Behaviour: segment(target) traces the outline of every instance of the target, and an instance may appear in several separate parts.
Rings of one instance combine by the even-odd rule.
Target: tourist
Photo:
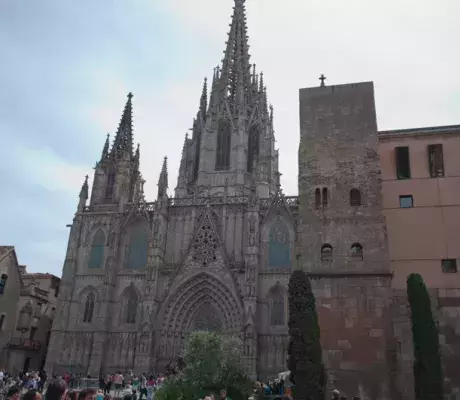
[[[8,389],[6,398],[9,400],[19,400],[20,398],[20,388],[18,385],[14,385]]]
[[[334,391],[333,389],[332,396],[332,400],[339,400],[340,398],[340,393],[336,388]]]
[[[147,399],[147,380],[145,375],[144,373],[140,375],[139,383],[140,391],[139,400],[143,400],[144,394],[146,399]]]
[[[39,393],[37,389],[31,389],[23,395],[22,400],[41,400],[42,398],[41,394]]]
[[[227,398],[227,393],[226,389],[221,389],[220,394],[220,400],[231,400],[228,396]]]
[[[96,400],[97,392],[96,390],[91,388],[88,388],[81,391],[80,392],[78,396],[78,400]]]
[[[49,384],[46,391],[45,399],[48,400],[64,400],[66,399],[67,389],[67,385],[65,381],[61,379],[53,379]]]

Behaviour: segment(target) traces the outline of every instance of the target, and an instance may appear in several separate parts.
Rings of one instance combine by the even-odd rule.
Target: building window
[[[269,245],[268,264],[269,268],[280,269],[289,269],[291,266],[291,251],[289,230],[286,224],[281,221],[275,221],[270,228],[268,247]]]
[[[217,134],[216,162],[215,170],[228,170],[230,166],[230,157],[231,135],[231,125],[229,120],[225,119],[221,119],[218,123]]]
[[[323,188],[322,191],[322,204],[323,206],[327,206],[328,202],[328,190],[327,188]]]
[[[6,284],[8,277],[6,274],[2,274],[0,278],[0,295],[4,295],[3,294],[5,290]]]
[[[402,147],[395,147],[396,161],[396,165],[397,179],[410,179],[411,177],[410,166],[409,147],[406,146]]]
[[[126,311],[126,318],[125,322],[128,324],[134,324],[136,321],[137,309],[138,301],[138,297],[135,291],[134,290],[130,290],[127,296]]]
[[[5,314],[1,314],[0,317],[0,330],[3,330],[3,326],[5,321],[6,316]]]
[[[110,171],[107,177],[107,181],[105,195],[105,199],[108,200],[112,200],[113,194],[114,194],[115,178],[115,173],[114,171]]]
[[[363,247],[362,245],[358,243],[354,243],[351,247],[351,252],[352,258],[362,260],[363,258]]]
[[[321,260],[324,261],[332,261],[333,257],[333,249],[331,245],[329,244],[323,244],[321,248]]]
[[[412,208],[413,206],[413,196],[411,195],[401,195],[403,196],[399,196],[400,208]]]
[[[272,294],[271,314],[270,319],[270,324],[273,326],[280,326],[285,325],[285,306],[284,297],[282,293],[278,292]]]
[[[355,188],[350,191],[350,205],[353,206],[361,206],[361,193],[357,188],[356,190]]]
[[[129,244],[126,250],[125,261],[125,267],[128,269],[140,269],[145,268],[147,264],[148,250],[148,234],[142,227],[138,227],[131,235]]]
[[[252,174],[254,162],[257,162],[258,157],[259,153],[259,129],[257,125],[252,125],[249,131],[248,148],[248,152],[247,171]]]
[[[84,311],[83,322],[87,322],[88,323],[92,322],[95,304],[95,297],[94,293],[91,293],[87,295],[85,305]]]
[[[94,236],[92,243],[89,257],[88,268],[95,269],[102,268],[104,259],[105,235],[103,231],[99,229]]]
[[[442,262],[442,272],[445,273],[457,273],[457,263],[456,259],[443,259]]]
[[[315,207],[319,208],[321,205],[321,191],[318,187],[315,191]]]
[[[442,144],[433,144],[428,146],[428,157],[430,176],[433,178],[439,177],[443,177],[444,175],[443,152],[443,148]]]

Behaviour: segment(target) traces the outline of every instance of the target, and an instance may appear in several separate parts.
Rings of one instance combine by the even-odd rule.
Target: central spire
[[[242,104],[245,100],[246,94],[249,89],[251,83],[250,78],[249,48],[247,35],[247,31],[245,9],[245,0],[235,0],[234,10],[224,56],[220,73],[219,92],[225,97],[233,101],[237,104]]]
[[[116,134],[112,149],[111,151],[114,156],[127,151],[131,157],[133,157],[133,138],[132,115],[132,99],[133,95],[131,92],[127,95],[128,99],[125,106],[121,120]]]

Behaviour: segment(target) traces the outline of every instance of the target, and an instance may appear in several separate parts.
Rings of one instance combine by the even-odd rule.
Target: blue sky
[[[141,143],[141,168],[146,181],[146,194],[152,201],[163,156],[169,155],[170,190],[174,189],[183,139],[196,113],[203,79],[221,61],[233,0],[40,0],[0,0],[0,137],[3,149],[0,164],[1,182],[0,245],[15,245],[20,262],[27,265],[29,271],[51,272],[60,276],[68,235],[66,225],[72,221],[84,175],[93,173],[92,168],[100,154],[106,133],[116,131],[128,91],[134,92],[135,140]],[[275,126],[281,160],[282,183],[287,194],[296,194],[298,127],[297,91],[300,87],[317,86],[320,73],[327,75],[329,84],[374,80],[379,129],[391,129],[460,123],[460,54],[457,50],[460,33],[460,2],[456,0],[371,0],[246,0],[252,60],[264,71],[269,97],[275,108]]]

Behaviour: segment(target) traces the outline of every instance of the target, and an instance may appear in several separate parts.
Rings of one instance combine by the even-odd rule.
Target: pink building
[[[460,288],[460,276],[458,272],[460,255],[460,125],[385,131],[379,132],[379,149],[381,162],[383,185],[383,205],[387,223],[390,260],[394,275],[393,288],[405,288],[407,276],[413,272],[421,273],[428,287],[435,288]]]

